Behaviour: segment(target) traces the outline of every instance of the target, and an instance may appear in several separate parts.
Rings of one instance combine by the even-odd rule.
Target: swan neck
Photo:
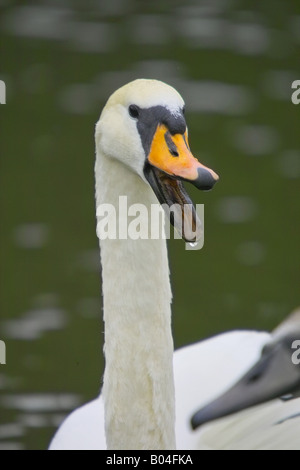
[[[173,375],[173,342],[171,328],[171,294],[166,239],[119,239],[100,240],[102,272],[105,334],[105,368],[103,390],[105,409],[105,426],[108,449],[175,449],[175,405]],[[102,204],[111,204],[115,206],[117,219],[120,220],[126,215],[119,211],[119,198],[126,196],[128,206],[137,203],[145,205],[149,210],[157,201],[150,187],[136,174],[127,168],[123,164],[98,153],[96,163],[96,197],[97,207]]]

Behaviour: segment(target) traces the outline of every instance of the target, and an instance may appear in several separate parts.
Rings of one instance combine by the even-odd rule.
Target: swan
[[[195,413],[191,423],[193,428],[195,429],[204,424],[237,412],[279,397],[284,397],[284,400],[291,399],[300,396],[300,309],[297,309],[278,327],[274,331],[271,336],[269,341],[263,347],[260,358],[247,373],[225,393]],[[297,400],[296,406],[293,411],[297,412],[293,417],[300,417],[300,400]],[[300,419],[297,424],[300,429]]]
[[[204,431],[192,431],[189,420],[197,409],[224,393],[258,361],[263,347],[272,337],[267,333],[244,331],[229,332],[178,350],[174,354],[171,327],[171,294],[166,239],[111,239],[100,236],[103,302],[105,333],[105,368],[102,392],[98,398],[76,410],[64,421],[51,442],[50,449],[120,449],[187,449],[206,448],[199,438]],[[119,197],[126,195],[129,206],[139,203],[150,209],[157,201],[166,206],[178,203],[181,213],[171,220],[186,241],[196,241],[199,236],[197,215],[181,182],[185,180],[202,190],[211,190],[219,176],[194,158],[188,145],[187,128],[184,116],[184,101],[175,89],[160,81],[138,79],[113,92],[101,114],[95,131],[96,151],[95,177],[96,181],[96,207],[110,203],[114,208],[119,227],[124,225],[124,214],[119,209]],[[184,204],[189,204],[188,213],[184,213]],[[112,212],[108,217],[107,223],[111,222]],[[185,222],[182,228],[181,217]]]
[[[300,309],[297,309],[278,327],[274,331],[262,349],[260,357],[249,370],[245,369],[245,374],[223,394],[209,403],[193,415],[191,424],[195,430],[206,423],[214,422],[210,425],[206,425],[199,434],[202,448],[229,450],[255,449],[260,450],[300,450],[300,444],[299,438],[300,422]],[[281,396],[281,400],[275,399]],[[233,413],[231,417],[225,418]],[[239,413],[240,410],[247,410]]]

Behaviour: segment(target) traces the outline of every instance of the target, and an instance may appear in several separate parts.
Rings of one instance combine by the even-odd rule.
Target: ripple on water
[[[49,229],[46,224],[38,223],[29,223],[27,224],[23,224],[16,227],[13,234],[13,238],[16,244],[20,247],[26,249],[39,249],[43,247],[47,244],[49,237]]]
[[[63,41],[70,47],[82,52],[102,53],[110,51],[114,46],[115,31],[114,26],[107,23],[100,22],[91,22],[79,21],[75,19],[74,11],[64,6],[60,8],[48,5],[50,6],[24,6],[13,8],[3,17],[3,24],[6,32],[17,36],[59,41]]]
[[[80,397],[75,394],[18,394],[14,395],[5,395],[0,398],[0,402],[5,408],[34,413],[59,411],[72,409],[78,406],[80,402]]]
[[[185,99],[187,105],[190,111],[205,113],[211,113],[227,115],[237,115],[249,113],[251,110],[254,101],[251,90],[243,86],[213,81],[199,81],[185,80],[179,83],[181,92]]]
[[[73,14],[72,11],[66,8],[58,8],[47,6],[32,6],[27,5],[10,9],[2,19],[5,30],[9,33],[18,36],[40,38],[54,40],[60,40],[65,38],[68,30],[67,26]]]
[[[261,23],[257,22],[257,18],[250,12],[244,12],[244,14],[234,20],[230,20],[219,14],[220,12],[213,8],[191,7],[193,8],[179,8],[176,12],[176,20],[178,24],[177,32],[189,42],[189,46],[195,48],[230,50],[246,55],[261,55],[267,52],[270,46],[271,39],[269,30]]]
[[[177,32],[188,41],[190,47],[194,48],[217,49],[222,49],[227,48],[226,34],[229,27],[228,23],[225,19],[214,17],[190,16],[186,17],[177,18],[178,24]]]
[[[10,439],[15,438],[22,437],[25,433],[24,427],[21,424],[17,423],[6,423],[8,424],[4,424],[0,425],[0,439]]]
[[[36,309],[28,311],[20,318],[3,322],[3,329],[7,337],[22,340],[31,340],[39,338],[47,331],[59,330],[67,325],[67,314],[64,310],[57,308],[44,308],[42,309]]]
[[[13,451],[17,451],[26,449],[25,448],[25,447],[22,443],[18,442],[0,442],[0,450]]]
[[[246,154],[252,156],[259,156],[263,155],[270,154],[275,151],[278,145],[278,133],[272,128],[268,126],[252,125],[246,125],[236,130],[236,134],[234,138],[234,143],[237,149]]]
[[[255,218],[258,211],[257,203],[251,197],[238,196],[232,197],[223,197],[218,203],[216,211],[218,219],[225,223],[229,223],[233,224],[244,223],[248,222]]]
[[[232,49],[244,55],[261,55],[266,53],[270,45],[270,35],[267,29],[263,26],[259,24],[255,23],[240,23],[238,24],[232,24],[231,31]]]
[[[64,413],[52,413],[54,412],[48,413],[32,413],[24,412],[18,416],[18,421],[19,423],[26,428],[32,428],[34,429],[51,427],[58,428],[64,420],[69,412],[69,410]]]

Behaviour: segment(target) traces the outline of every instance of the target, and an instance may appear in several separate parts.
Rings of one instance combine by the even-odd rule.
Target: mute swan
[[[290,399],[300,396],[300,309],[289,316],[273,333],[269,341],[265,344],[260,358],[246,374],[224,394],[197,412],[192,419],[192,425],[194,429],[206,423],[279,397],[286,396]],[[300,417],[300,400],[297,401],[298,416]],[[298,424],[300,430],[300,419]]]
[[[206,405],[192,417],[192,426],[196,428],[210,421],[215,421],[210,425],[206,425],[199,434],[202,448],[229,450],[229,449],[300,450],[299,432],[300,428],[300,367],[300,309],[298,309],[274,331],[270,338],[264,346],[259,360],[247,371],[243,377],[221,396]],[[237,412],[263,403],[263,404],[242,412]],[[236,415],[222,419],[219,419],[232,413]],[[282,400],[273,400],[281,396]],[[272,400],[269,404],[264,402]]]
[[[171,328],[171,294],[166,243],[163,239],[155,240],[150,240],[100,239],[103,286],[103,296],[105,331],[105,356],[106,362],[102,394],[96,400],[76,410],[66,419],[51,442],[50,449],[176,449],[189,449],[206,447],[199,443],[199,432],[192,432],[189,420],[199,405],[199,392],[203,405],[224,392],[244,374],[259,358],[262,347],[271,338],[267,333],[245,332],[230,332],[179,350],[174,355]],[[109,99],[96,126],[96,205],[111,203],[116,209],[117,219],[122,226],[124,214],[118,212],[119,195],[127,195],[129,205],[139,202],[149,208],[158,201],[169,205],[177,201],[181,207],[190,200],[181,183],[182,179],[189,181],[200,189],[210,189],[218,179],[216,173],[200,164],[191,154],[188,146],[183,99],[172,87],[155,80],[136,80],[116,91]],[[190,210],[182,237],[191,241],[197,238],[197,217],[194,210]],[[176,424],[175,419],[175,391],[176,395]],[[177,219],[174,225],[179,228]]]

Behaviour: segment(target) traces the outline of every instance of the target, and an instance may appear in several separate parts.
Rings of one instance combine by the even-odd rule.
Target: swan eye
[[[182,114],[185,115],[185,104],[182,109]]]
[[[136,119],[139,117],[139,108],[135,105],[130,105],[129,108],[129,112],[130,116]]]

